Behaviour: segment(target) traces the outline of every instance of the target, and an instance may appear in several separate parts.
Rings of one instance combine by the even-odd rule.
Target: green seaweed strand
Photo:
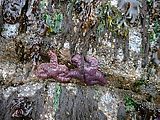
[[[59,100],[62,89],[60,83],[56,83],[55,88],[54,92],[55,90],[54,96],[53,103],[53,107],[56,112],[59,106]]]

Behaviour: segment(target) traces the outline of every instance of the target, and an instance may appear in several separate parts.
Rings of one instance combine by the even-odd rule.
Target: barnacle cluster
[[[26,3],[26,0],[13,0],[15,1],[11,0],[5,0],[3,4],[3,18],[5,22],[10,24],[14,24],[18,22],[19,22],[19,20],[22,14],[22,9]]]
[[[41,59],[41,49],[42,43],[41,42],[37,43],[36,42],[31,46],[30,51],[30,56],[31,54],[30,58],[31,56],[31,60],[33,64],[33,65],[37,65]]]
[[[50,47],[50,45],[47,41],[43,41],[38,37],[34,37],[34,41],[31,36],[27,42],[23,37],[21,37],[19,38],[14,40],[15,42],[15,51],[18,58],[18,61],[22,63],[26,63],[31,62],[33,66],[35,66],[39,64],[40,62],[49,61],[49,58],[46,52],[46,49],[47,51]]]
[[[28,8],[28,0],[3,0],[1,1],[2,7],[2,16],[1,16],[3,19],[2,30],[1,35],[5,38],[14,38],[19,34],[17,33],[24,32],[25,32],[27,27],[26,21],[27,19],[26,14],[25,14]]]

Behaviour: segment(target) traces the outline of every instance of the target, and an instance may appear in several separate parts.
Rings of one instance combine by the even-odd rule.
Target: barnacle
[[[140,2],[137,0],[119,0],[118,5],[118,7],[122,12],[123,13],[126,15],[124,16],[128,16],[126,17],[132,20],[129,22],[134,23],[139,14],[139,12]]]

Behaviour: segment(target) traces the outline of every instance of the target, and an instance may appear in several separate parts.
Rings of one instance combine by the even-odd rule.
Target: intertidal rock
[[[18,22],[19,22],[20,17],[22,13],[20,12],[22,12],[22,8],[23,8],[26,2],[26,0],[5,0],[3,6],[3,18],[5,22],[10,24],[14,24]]]

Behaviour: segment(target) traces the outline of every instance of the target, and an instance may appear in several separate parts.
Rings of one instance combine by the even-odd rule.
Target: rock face
[[[113,7],[107,4],[108,9],[103,11],[106,11],[109,16],[106,17],[106,13],[96,8],[101,6],[105,1],[89,0],[83,0],[79,4],[79,0],[77,0],[77,6],[72,5],[69,1],[62,0],[58,1],[48,0],[0,0],[0,26],[4,28],[1,33],[4,38],[0,37],[0,120],[58,120],[103,120],[136,119],[138,120],[146,117],[146,120],[155,119],[159,120],[160,114],[160,70],[159,66],[160,56],[160,52],[159,47],[155,50],[151,47],[151,57],[149,52],[148,60],[153,60],[144,68],[141,67],[142,63],[141,47],[143,42],[141,26],[133,27],[126,30],[122,28],[117,31],[119,35],[124,34],[121,36],[117,36],[111,33],[116,27],[115,23],[118,22],[111,17],[114,16],[119,19],[119,11],[117,12],[116,5]],[[105,86],[96,85],[88,86],[79,83],[74,79],[75,83],[60,83],[54,79],[56,75],[55,76],[45,75],[43,81],[34,76],[33,72],[37,65],[44,65],[44,63],[48,63],[46,67],[41,67],[42,73],[46,73],[49,69],[53,72],[60,74],[65,71],[67,67],[61,66],[60,68],[66,68],[59,71],[56,67],[60,64],[64,64],[71,70],[77,67],[71,65],[71,56],[82,53],[85,57],[87,55],[96,57],[98,61],[94,62],[85,60],[86,67],[89,71],[86,76],[90,75],[91,77],[88,83],[95,79],[95,75],[97,71],[102,71],[97,76],[102,78],[101,85],[107,85]],[[126,1],[130,2],[130,9],[126,10],[127,16],[123,16],[124,18],[129,16],[132,23],[137,20],[139,5],[134,6],[134,0],[120,0],[122,3],[121,9],[123,10],[123,5],[128,4]],[[58,52],[56,61],[56,65],[55,69],[50,69],[50,65],[47,53],[48,51],[53,49]],[[102,34],[100,31],[106,28],[108,33],[103,36],[99,36],[96,38],[98,30]],[[69,55],[64,51],[62,56],[63,47],[69,49]],[[105,73],[108,83],[106,84],[103,73]],[[96,14],[98,11],[103,14],[99,17]],[[80,65],[78,72],[80,73],[83,68]],[[19,33],[23,28],[25,29],[23,34]],[[5,1],[4,8],[6,10],[2,10],[2,5]],[[109,31],[107,29],[112,27],[114,28]],[[122,19],[122,24],[126,24]],[[144,48],[149,45],[144,44]],[[135,12],[131,13],[136,7]],[[96,26],[99,21],[100,25]],[[104,25],[107,21],[109,24]],[[82,72],[82,80],[84,76]],[[156,44],[159,46],[160,42]],[[107,7],[102,5],[103,8]],[[48,6],[50,10],[48,12]],[[2,17],[4,14],[4,20]]]
[[[117,120],[125,120],[126,116],[126,112],[124,103],[120,102],[122,103],[119,103],[119,105],[117,115]]]
[[[138,112],[138,110],[135,112],[132,111],[135,116],[143,117],[143,112],[151,113],[146,117],[150,118],[154,116],[152,110],[159,109],[159,102],[158,87],[156,83],[159,82],[159,79],[154,77],[154,70],[151,69],[149,76],[143,75],[150,78],[150,80],[154,80],[152,84],[143,85],[138,88],[140,92],[135,92],[135,87],[131,88],[132,84],[134,87],[134,82],[137,78],[133,78],[138,74],[130,74],[132,67],[127,67],[124,71],[123,64],[112,64],[109,70],[106,72],[110,73],[107,75],[109,83],[108,86],[103,87],[98,85],[92,86],[82,86],[77,83],[73,84],[60,84],[61,88],[59,95],[55,100],[56,87],[56,83],[52,82],[47,82],[46,83],[47,79],[41,83],[39,83],[39,79],[32,77],[32,66],[30,63],[22,64],[16,59],[15,48],[13,40],[1,39],[0,56],[0,88],[3,93],[0,98],[0,119],[8,120],[12,120],[10,110],[11,101],[16,98],[21,97],[26,97],[34,103],[33,108],[33,113],[31,116],[33,120],[64,120],[64,118],[67,120],[98,120],[112,119],[116,120],[119,116],[124,117],[124,109],[126,109],[126,105],[120,108],[118,106],[120,100],[124,100],[126,94],[132,97],[139,102],[144,99],[149,101],[149,105],[145,105],[151,109],[141,109],[144,111]],[[55,101],[59,103],[56,111],[55,109],[54,102]],[[13,95],[11,94],[18,91],[18,95]],[[126,117],[130,116],[130,111],[128,116],[126,112]],[[154,104],[152,103],[152,99],[156,103]],[[159,115],[159,111],[155,114]],[[45,88],[42,88],[44,84]],[[102,58],[98,59],[101,61]],[[126,69],[130,68],[128,71]],[[127,71],[127,73],[123,72]]]
[[[4,118],[5,112],[6,108],[5,110],[6,103],[4,102],[6,102],[2,93],[0,95],[0,119],[2,120]]]
[[[109,89],[105,87],[93,86],[84,86],[68,83],[70,84],[66,84],[50,82],[46,84],[44,83],[34,83],[32,82],[27,84],[21,85],[16,86],[18,87],[10,87],[1,90],[0,101],[0,118],[3,120],[18,120],[23,118],[25,120],[64,120],[103,120],[107,120],[111,119],[116,120],[127,119],[131,119],[130,112],[132,111],[127,111],[128,107],[124,100],[126,94],[129,95],[133,94],[134,98],[141,99],[142,102],[143,103],[138,103],[136,108],[133,108],[132,114],[139,119],[147,115],[147,119],[159,117],[159,111],[158,104],[154,105],[154,103],[142,101],[144,98],[143,98],[137,94],[127,91],[117,89]],[[128,103],[131,104],[133,103]]]
[[[54,96],[55,96],[56,92],[57,92],[55,88],[56,84],[49,84],[45,87],[41,84],[29,83],[31,84],[24,85],[17,87],[10,87],[5,90],[1,90],[2,92],[0,96],[0,118],[3,120],[22,120],[20,119],[29,120],[50,120],[48,119],[62,120],[66,119],[67,120],[107,120],[107,116],[105,115],[103,111],[98,108],[98,100],[94,97],[96,93],[96,91],[92,88],[86,88],[82,86],[74,86],[71,84],[68,86],[65,85],[61,86],[61,88],[60,97],[56,99],[58,99],[58,107],[56,111],[55,109],[55,105],[54,105],[56,100]],[[35,84],[37,88],[33,89],[32,89]],[[31,95],[29,91],[33,93]],[[25,94],[28,93],[30,94]]]
[[[3,23],[2,10],[2,5],[0,3],[0,17],[1,15],[0,20],[0,34],[1,32]]]
[[[1,120],[20,120],[22,119],[27,120],[31,120],[31,119],[35,120],[39,120],[40,118],[40,114],[42,114],[44,107],[44,89],[38,89],[35,94],[32,96],[25,97],[25,96],[18,97],[19,94],[16,92],[12,92],[10,96],[9,97],[4,99],[4,95],[1,94],[0,103],[1,108],[0,111],[1,112],[0,116]]]
[[[60,97],[59,107],[56,113],[55,120],[89,120],[107,120],[107,116],[100,110],[98,108],[98,101],[97,101],[93,98],[94,94],[94,92],[89,88],[90,89],[86,91],[83,87],[78,87],[76,94],[75,94],[70,91],[69,91],[65,88],[64,87]]]

